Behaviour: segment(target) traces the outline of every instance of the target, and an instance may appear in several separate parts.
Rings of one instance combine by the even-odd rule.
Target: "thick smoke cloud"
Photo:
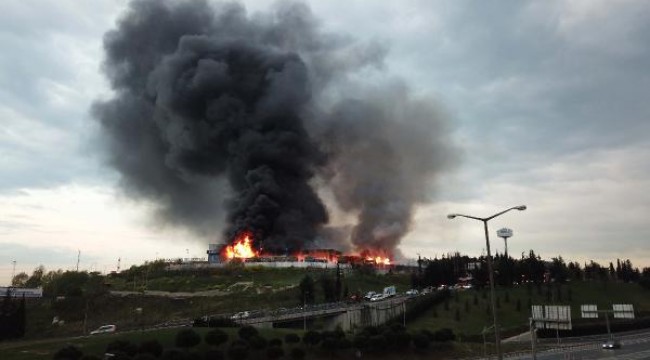
[[[335,236],[340,244],[340,233],[327,227],[328,213],[314,188],[316,183],[331,186],[341,210],[358,214],[358,221],[352,232],[352,242],[357,248],[391,253],[408,230],[414,207],[425,200],[428,181],[444,163],[443,124],[429,106],[413,101],[404,87],[392,86],[382,94],[342,96],[340,89],[354,73],[369,66],[380,66],[386,49],[375,44],[359,44],[348,38],[323,33],[305,5],[282,3],[267,14],[247,15],[242,6],[235,4],[213,4],[202,1],[182,2],[151,0],[133,1],[115,29],[105,35],[105,70],[114,91],[114,98],[94,104],[93,111],[101,125],[110,164],[120,172],[123,189],[132,197],[154,201],[161,222],[184,226],[214,239],[220,231],[228,242],[241,231],[253,231],[258,246],[271,250],[299,249]]]

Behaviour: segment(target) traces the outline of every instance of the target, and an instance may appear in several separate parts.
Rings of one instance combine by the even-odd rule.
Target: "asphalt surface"
[[[615,336],[622,345],[620,349],[602,349],[602,343],[606,340],[606,336],[566,339],[556,348],[538,352],[537,357],[538,360],[554,360],[558,359],[565,360],[600,359],[633,360],[650,359],[650,331],[645,331]],[[504,356],[505,359],[514,360],[532,359],[531,352],[526,353],[512,354]]]

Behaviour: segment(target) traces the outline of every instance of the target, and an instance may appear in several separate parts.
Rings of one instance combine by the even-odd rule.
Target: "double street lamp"
[[[517,210],[521,211],[526,210],[525,204],[520,206],[516,206],[505,210],[488,217],[484,218],[460,214],[450,214],[446,217],[453,219],[457,217],[463,217],[480,221],[482,221],[484,225],[485,236],[487,252],[487,262],[490,286],[491,308],[492,308],[495,336],[495,345],[498,359],[502,360],[502,356],[500,344],[500,330],[498,324],[498,318],[496,308],[494,278],[492,266],[492,261],[489,238],[488,225],[487,226],[488,221],[512,210]]]

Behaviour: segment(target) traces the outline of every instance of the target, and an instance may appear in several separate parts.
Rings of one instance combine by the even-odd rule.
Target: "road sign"
[[[634,312],[633,305],[629,304],[614,304],[612,305],[613,309],[614,318],[623,318],[632,319],[636,316],[634,316]]]

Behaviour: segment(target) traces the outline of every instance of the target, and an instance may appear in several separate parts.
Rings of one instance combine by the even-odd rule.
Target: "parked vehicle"
[[[114,325],[103,325],[105,326],[101,326],[97,329],[90,332],[90,335],[95,335],[107,333],[112,333],[116,332],[116,326]]]
[[[373,291],[369,291],[364,297],[364,299],[369,300],[371,300],[372,297],[377,294],[377,293]]]
[[[396,290],[395,286],[388,286],[383,289],[383,294],[385,298],[395,296],[396,294]]]
[[[383,294],[375,294],[369,299],[373,302],[382,300],[386,298]]]
[[[419,291],[416,289],[411,289],[405,292],[407,293],[404,293],[408,296],[415,296],[419,295]]]
[[[244,312],[239,312],[231,316],[231,320],[238,320],[245,319],[251,316],[249,311],[242,311]]]

